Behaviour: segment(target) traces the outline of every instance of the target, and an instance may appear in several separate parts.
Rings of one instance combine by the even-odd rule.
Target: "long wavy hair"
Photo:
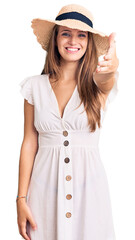
[[[94,43],[93,37],[92,33],[88,32],[88,41],[87,48],[85,53],[81,59],[79,59],[79,67],[77,68],[76,75],[77,85],[79,94],[81,101],[79,107],[83,101],[84,106],[84,110],[86,111],[88,119],[88,124],[90,128],[90,131],[93,132],[96,130],[96,126],[97,124],[100,129],[101,125],[101,121],[100,123],[101,115],[100,111],[101,107],[101,104],[99,96],[101,93],[99,89],[95,83],[93,79],[93,73],[96,69],[98,62],[98,57],[96,47]],[[52,32],[50,39],[47,53],[45,62],[44,67],[40,75],[45,74],[50,74],[51,78],[56,80],[57,82],[61,75],[60,72],[60,55],[58,51],[58,49],[56,45],[56,39],[58,32],[58,25],[55,25]]]

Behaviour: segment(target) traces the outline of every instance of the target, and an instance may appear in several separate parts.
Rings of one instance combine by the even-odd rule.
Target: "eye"
[[[79,36],[83,37],[87,37],[86,36],[85,34],[79,34]]]
[[[62,36],[69,36],[69,34],[67,33],[62,33]]]

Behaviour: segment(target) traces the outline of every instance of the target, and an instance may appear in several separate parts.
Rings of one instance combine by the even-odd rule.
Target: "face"
[[[78,61],[84,54],[87,48],[88,38],[88,32],[86,31],[81,31],[77,29],[72,29],[67,27],[61,26],[59,26],[57,38],[57,44],[58,50],[61,56],[61,59],[69,62]]]

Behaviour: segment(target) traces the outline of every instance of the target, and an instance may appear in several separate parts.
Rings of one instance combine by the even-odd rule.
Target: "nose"
[[[75,45],[77,43],[76,36],[71,36],[69,40],[69,43],[73,45]]]

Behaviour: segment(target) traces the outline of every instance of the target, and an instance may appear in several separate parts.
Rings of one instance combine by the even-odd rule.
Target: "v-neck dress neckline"
[[[63,111],[63,113],[61,117],[60,110],[57,98],[55,94],[49,79],[49,74],[47,74],[47,79],[48,85],[50,89],[52,92],[53,97],[54,101],[54,105],[55,103],[57,107],[58,117],[59,115],[60,119],[64,119],[65,113],[72,100],[74,96],[76,91],[77,91],[77,83],[76,85],[71,96],[68,101]]]

